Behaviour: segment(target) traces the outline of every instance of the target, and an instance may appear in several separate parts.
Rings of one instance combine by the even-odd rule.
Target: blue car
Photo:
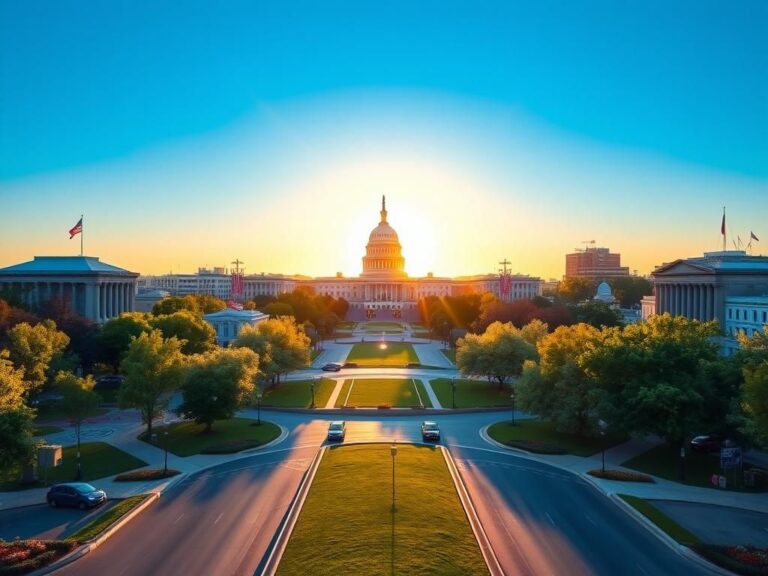
[[[49,506],[53,507],[62,506],[77,507],[82,510],[96,506],[106,501],[107,497],[106,493],[102,490],[98,490],[90,484],[84,483],[77,482],[73,483],[65,483],[53,485],[50,489],[46,497]]]

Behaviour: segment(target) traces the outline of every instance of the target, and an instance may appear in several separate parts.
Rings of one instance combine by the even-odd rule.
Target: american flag
[[[76,235],[80,233],[82,233],[82,216],[80,219],[74,227],[69,230],[70,238],[71,239]]]
[[[243,294],[244,282],[243,275],[238,273],[233,272],[231,276],[231,292],[232,298]]]

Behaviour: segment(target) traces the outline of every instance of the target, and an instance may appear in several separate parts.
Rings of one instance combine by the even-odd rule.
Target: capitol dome
[[[603,281],[598,285],[596,295],[593,299],[608,303],[612,303],[615,299],[612,293],[611,287],[607,282]]]
[[[369,240],[366,246],[366,254],[363,258],[363,277],[381,277],[406,276],[404,269],[405,262],[397,233],[387,222],[387,213],[385,201],[385,197],[382,197],[381,221],[372,231],[369,236]]]

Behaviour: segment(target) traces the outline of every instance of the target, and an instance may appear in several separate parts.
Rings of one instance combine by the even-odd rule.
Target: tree
[[[147,425],[146,435],[150,440],[152,433],[152,420],[158,416],[167,404],[167,395],[180,387],[183,376],[183,357],[181,352],[182,342],[175,338],[164,339],[160,330],[152,330],[141,334],[136,338],[132,339],[120,366],[125,378],[119,394],[119,404],[121,408],[136,408],[140,410],[143,420]]]
[[[609,280],[614,297],[620,302],[621,306],[626,308],[638,306],[643,297],[652,294],[653,290],[653,285],[648,279],[637,276],[625,276],[621,277],[616,277]]]
[[[114,373],[117,373],[122,357],[126,352],[133,338],[138,337],[141,333],[149,332],[152,328],[149,322],[149,315],[141,313],[123,313],[118,317],[105,322],[96,340],[98,352],[98,358],[112,367]]]
[[[604,330],[605,336],[600,346],[594,349],[584,361],[587,369],[598,381],[599,412],[611,426],[629,433],[654,434],[663,437],[670,445],[683,447],[686,437],[716,423],[705,421],[707,400],[713,396],[708,391],[709,380],[703,376],[703,366],[718,359],[718,345],[714,338],[720,332],[715,322],[701,322],[667,314],[653,316],[645,322],[629,325],[623,329],[613,328]]]
[[[249,348],[231,348],[217,350],[201,356],[187,368],[182,388],[183,402],[176,411],[188,418],[193,418],[197,423],[206,425],[206,432],[210,432],[214,421],[232,418],[239,407],[243,406],[251,397],[254,387],[254,380],[259,370],[259,356]]]
[[[283,302],[274,302],[269,304],[268,304],[261,309],[262,312],[270,316],[270,318],[290,317],[294,317],[294,309],[290,304]]]
[[[594,422],[589,419],[596,405],[594,396],[595,380],[584,369],[584,356],[601,343],[602,333],[591,325],[583,324],[560,327],[540,340],[537,347],[540,358],[539,364],[530,363],[526,365],[518,385],[518,400],[521,407],[553,421],[557,430],[584,435],[594,431]]]
[[[37,324],[40,320],[37,316],[20,307],[15,306],[5,300],[0,299],[0,346],[6,347],[10,346],[10,340],[8,336],[8,331],[18,324],[26,322],[31,325]]]
[[[557,289],[557,297],[566,303],[576,304],[591,298],[595,295],[597,286],[597,281],[593,279],[584,277],[567,277],[560,282]]]
[[[762,446],[768,445],[768,326],[761,331],[755,331],[751,337],[739,336],[740,348],[736,355],[742,367],[743,379],[741,390],[742,404],[748,420],[747,433]]]
[[[538,319],[534,319],[524,326],[520,331],[521,337],[533,346],[537,346],[540,341],[548,334],[548,325],[540,320]]]
[[[260,322],[254,327],[244,326],[237,338],[233,341],[232,346],[249,348],[258,354],[261,360],[261,372],[265,379],[279,383],[281,374],[307,367],[310,359],[310,340],[292,317],[281,317]]]
[[[185,342],[182,347],[182,354],[198,354],[208,352],[216,346],[216,333],[212,326],[198,316],[187,310],[182,310],[172,314],[158,316],[149,320],[152,327],[161,330],[165,338],[175,337]]]
[[[574,308],[574,314],[576,321],[586,323],[598,328],[605,326],[610,327],[619,326],[623,323],[621,317],[618,311],[605,302],[595,300],[591,300],[587,302],[579,305]]]
[[[537,358],[536,348],[524,339],[519,330],[510,323],[503,324],[495,321],[482,335],[468,334],[457,342],[456,365],[464,375],[482,375],[488,379],[497,381],[500,389],[510,377],[520,376],[525,360],[532,360]]]
[[[152,310],[152,314],[156,316],[173,314],[173,313],[186,310],[197,316],[219,311],[226,308],[226,303],[222,300],[214,296],[206,294],[194,294],[183,296],[174,296],[166,298],[155,304]]]
[[[33,393],[43,386],[46,381],[46,376],[49,365],[54,357],[65,349],[69,342],[69,337],[57,329],[55,323],[50,320],[44,320],[33,326],[27,323],[20,323],[9,330],[8,334],[10,341],[10,357],[14,364],[24,369],[24,375],[28,394]]]
[[[55,379],[55,385],[63,397],[59,403],[60,408],[75,428],[77,447],[77,472],[76,479],[80,480],[82,476],[80,453],[81,439],[81,426],[85,419],[97,413],[101,399],[93,389],[95,383],[92,376],[81,378],[70,372],[59,371]]]
[[[23,369],[16,369],[9,358],[8,350],[0,350],[0,469],[5,469],[20,462],[30,460],[34,448],[31,444],[34,412],[24,404],[24,399],[27,389]]]

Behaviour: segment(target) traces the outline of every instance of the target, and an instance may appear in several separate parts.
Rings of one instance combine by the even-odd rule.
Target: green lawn
[[[483,381],[464,379],[457,379],[455,396],[456,402],[456,408],[466,408],[506,406],[511,405],[510,389],[506,386],[500,390],[497,384]],[[452,408],[452,398],[451,379],[441,378],[429,381],[443,408]]]
[[[147,463],[123,451],[108,444],[99,442],[81,443],[81,453],[83,480],[90,481],[110,476],[147,465]],[[47,474],[47,484],[74,480],[76,475],[76,446],[68,446],[63,448],[62,463],[59,467],[48,469]],[[37,483],[29,485],[19,485],[20,468],[16,466],[0,470],[0,491],[7,491],[40,487],[44,486],[45,471],[39,470],[40,479]]]
[[[403,326],[400,322],[378,321],[371,321],[363,323],[361,327],[367,331],[396,330],[403,331]]]
[[[262,420],[261,426],[255,425],[255,420],[240,418],[228,419],[214,422],[212,433],[205,433],[205,426],[189,421],[180,422],[153,428],[153,433],[157,433],[158,445],[162,448],[166,439],[163,431],[168,430],[167,443],[169,452],[183,457],[201,453],[232,453],[260,446],[273,440],[279,436],[280,428],[275,424]],[[146,442],[145,433],[138,438]]]
[[[286,381],[274,387],[266,389],[262,400],[262,406],[287,407],[295,407],[306,408],[311,406],[312,398],[311,390],[310,386],[311,380],[301,380],[297,381]],[[315,387],[315,404],[320,407],[324,407],[335,387],[337,381],[323,377]]]
[[[345,381],[336,403],[337,407],[348,405],[359,407],[374,407],[384,405],[388,405],[392,407],[409,407],[423,405],[431,408],[431,404],[422,384],[411,379],[355,379]]]
[[[618,494],[621,498],[650,520],[677,542],[684,545],[689,546],[695,545],[700,543],[699,539],[693,534],[675,522],[648,502],[640,498],[628,495]]]
[[[454,364],[456,363],[455,354],[456,353],[455,349],[441,349],[442,354],[450,361]]]
[[[388,443],[375,445],[341,446],[327,451],[319,468],[279,566],[278,576],[329,575],[333,574],[476,575],[488,572],[442,456],[437,448],[399,445],[396,460],[396,507],[392,510],[392,459]]]
[[[105,404],[116,404],[118,401],[118,397],[119,389],[110,389],[108,390],[101,390],[97,391],[97,392],[101,399],[101,402]]]
[[[56,433],[63,431],[63,428],[57,426],[47,425],[39,425],[34,427],[33,432],[33,436],[43,436]]]
[[[411,344],[387,342],[383,348],[381,344],[377,342],[367,342],[354,344],[346,360],[348,362],[354,362],[362,366],[403,366],[409,363],[418,363],[419,359]]]
[[[579,456],[589,456],[601,451],[603,443],[607,449],[626,441],[625,437],[588,438],[557,432],[551,422],[547,421],[525,419],[527,420],[517,420],[513,427],[510,421],[504,421],[491,425],[488,429],[489,436],[495,440],[509,446],[537,453],[560,454],[568,453]]]
[[[622,466],[680,483],[679,448],[661,444],[623,463]],[[685,473],[686,479],[684,484],[714,488],[710,481],[713,474],[720,474],[720,463],[718,454],[705,454],[686,450]],[[740,491],[766,491],[762,490],[753,490],[742,488],[733,488],[733,475],[728,475],[728,489]]]
[[[55,422],[67,421],[68,417],[56,403],[48,403],[37,408],[36,423],[37,425]],[[98,408],[94,416],[100,416],[105,414],[108,412],[108,408]]]
[[[67,538],[67,540],[76,541],[82,543],[95,538],[151,496],[145,494],[133,496],[124,499],[88,524]]]

